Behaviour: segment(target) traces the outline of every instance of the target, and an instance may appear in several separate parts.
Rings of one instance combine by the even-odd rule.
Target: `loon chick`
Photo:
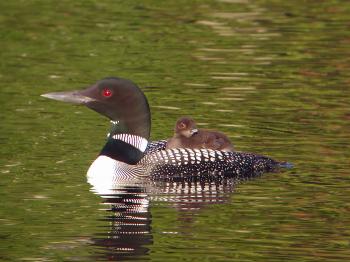
[[[284,165],[274,160],[263,156],[246,153],[226,152],[208,149],[172,149],[164,150],[165,144],[164,141],[148,144],[151,125],[150,109],[146,97],[136,84],[128,80],[115,77],[111,77],[100,80],[90,87],[82,90],[50,93],[42,95],[46,98],[83,105],[109,118],[112,123],[112,129],[108,136],[107,141],[96,160],[92,164],[87,172],[88,182],[96,188],[112,188],[120,182],[141,178],[158,179],[185,179],[192,177],[210,176],[219,178],[223,176],[241,179],[260,175],[265,172],[269,172]]]
[[[174,130],[174,136],[168,140],[167,144],[166,149],[177,148],[205,149],[210,149],[224,151],[229,152],[233,152],[234,150],[232,143],[226,135],[220,132],[203,129],[197,129],[196,124],[194,120],[188,117],[183,117],[177,120]]]

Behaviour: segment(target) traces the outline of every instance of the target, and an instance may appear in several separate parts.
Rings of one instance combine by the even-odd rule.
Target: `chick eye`
[[[181,123],[177,126],[179,126],[179,128],[183,129],[187,126],[183,123]]]
[[[104,88],[102,92],[102,95],[105,97],[110,97],[112,95],[112,91],[108,88]]]

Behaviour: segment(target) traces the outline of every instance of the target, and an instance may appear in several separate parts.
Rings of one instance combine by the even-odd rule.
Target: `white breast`
[[[89,183],[93,186],[93,190],[99,193],[104,194],[104,193],[119,187],[121,183],[125,183],[128,181],[134,181],[141,177],[142,177],[143,171],[142,167],[128,165],[128,164],[115,160],[107,156],[100,155],[91,165],[87,173],[88,184]]]

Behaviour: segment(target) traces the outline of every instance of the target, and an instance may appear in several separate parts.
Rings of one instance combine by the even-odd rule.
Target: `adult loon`
[[[168,140],[167,144],[166,149],[177,148],[206,149],[210,149],[230,152],[234,152],[233,146],[231,142],[227,136],[221,132],[203,129],[197,129],[196,124],[194,120],[188,117],[182,117],[177,120],[174,130],[174,136]]]
[[[97,82],[91,86],[82,90],[50,93],[42,95],[46,98],[83,105],[109,118],[112,123],[112,128],[108,136],[107,141],[96,160],[92,164],[87,173],[88,180],[92,185],[101,184],[108,187],[112,187],[120,182],[142,178],[154,180],[185,180],[195,178],[201,179],[207,177],[218,179],[226,177],[233,177],[239,179],[243,179],[260,175],[265,172],[269,172],[288,165],[276,161],[268,157],[247,153],[229,152],[207,149],[176,148],[165,150],[166,141],[162,140],[154,143],[148,143],[151,125],[150,109],[146,97],[136,84],[129,80],[115,77],[108,77]]]

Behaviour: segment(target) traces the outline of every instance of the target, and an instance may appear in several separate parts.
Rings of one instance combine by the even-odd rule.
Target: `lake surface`
[[[329,1],[232,0],[202,1],[17,1],[0,2],[1,61],[0,66],[1,95],[0,164],[0,261],[102,261],[106,260],[199,261],[345,261],[350,260],[350,46],[350,1]],[[202,127],[221,130],[231,138],[237,150],[257,153],[294,164],[295,168],[279,174],[267,174],[260,178],[238,184],[153,184],[149,190],[139,186],[121,187],[114,195],[104,199],[92,192],[84,174],[102,147],[110,125],[108,121],[91,110],[42,98],[39,94],[56,91],[79,89],[107,76],[118,76],[131,79],[145,92],[152,110],[152,140],[171,137],[176,119],[183,115],[192,116]]]

